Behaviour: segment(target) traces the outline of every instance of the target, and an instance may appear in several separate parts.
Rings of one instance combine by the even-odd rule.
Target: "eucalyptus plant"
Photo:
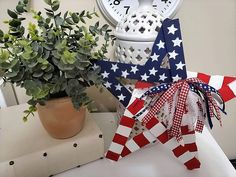
[[[107,24],[100,26],[98,22],[86,28],[86,22],[94,17],[98,16],[95,11],[91,12],[84,10],[81,12],[68,12],[62,13],[58,11],[60,4],[58,0],[43,0],[47,5],[44,16],[41,12],[32,11],[33,16],[35,23],[30,22],[27,28],[24,27],[23,22],[25,20],[24,15],[27,11],[28,0],[20,0],[15,9],[6,11],[11,18],[6,22],[9,28],[7,34],[0,30],[0,68],[3,72],[3,78],[5,82],[10,82],[26,89],[26,94],[32,98],[28,101],[29,109],[25,111],[24,121],[26,121],[29,115],[36,111],[36,104],[44,105],[45,101],[56,97],[69,96],[75,108],[78,109],[82,106],[89,105],[92,101],[87,95],[85,91],[87,87],[94,85],[99,86],[102,82],[99,72],[99,68],[93,68],[93,61],[104,58],[109,44],[114,42],[114,38]],[[101,45],[97,45],[100,40],[104,41]]]

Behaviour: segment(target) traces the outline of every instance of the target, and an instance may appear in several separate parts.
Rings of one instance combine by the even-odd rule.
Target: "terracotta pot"
[[[82,108],[78,111],[74,108],[70,98],[66,97],[67,98],[63,98],[55,99],[47,101],[45,106],[42,106],[38,104],[37,106],[39,117],[44,127],[49,134],[53,137],[58,139],[62,139],[69,138],[73,136],[74,136],[80,132],[83,126],[86,114],[86,108]]]

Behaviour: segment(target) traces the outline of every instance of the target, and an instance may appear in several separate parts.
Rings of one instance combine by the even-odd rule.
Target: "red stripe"
[[[140,134],[134,137],[133,139],[138,146],[141,147],[141,148],[150,143],[147,139],[143,134],[144,133],[140,133]]]
[[[193,143],[189,144],[185,144],[185,147],[191,152],[196,152],[198,150],[197,147],[196,143]]]
[[[197,78],[208,84],[210,80],[210,76],[202,73],[198,73]]]
[[[128,139],[129,138],[116,133],[112,141],[119,144],[124,145],[125,145],[126,141],[127,142]]]
[[[132,152],[125,146],[123,149],[122,154],[121,152],[121,157],[124,157],[130,154]]]
[[[149,130],[157,124],[159,123],[158,118],[157,120],[154,116],[153,118],[151,118],[149,122],[146,123],[146,128],[149,129]]]
[[[127,108],[133,115],[140,111],[144,106],[144,102],[146,101],[136,98],[134,102]]]
[[[224,85],[222,86],[227,85],[236,80],[236,78],[232,77],[224,76],[223,84]]]
[[[116,161],[118,161],[118,160],[120,156],[120,155],[111,151],[108,151],[106,155],[106,158]]]
[[[140,88],[138,89],[146,88],[150,87],[154,85],[153,83],[143,82],[139,81],[135,84],[135,88]]]
[[[163,144],[165,144],[169,139],[168,133],[166,130],[165,132],[158,136],[158,140]]]
[[[188,125],[184,126],[181,126],[181,131],[182,135],[195,134],[195,133],[194,129],[193,131],[189,131]]]
[[[195,169],[200,168],[201,163],[200,162],[197,158],[194,157],[194,158],[183,164],[187,167],[188,170],[192,170]]]
[[[131,118],[124,116],[123,116],[120,121],[120,125],[126,126],[127,127],[132,128],[135,122],[135,120]]]
[[[179,146],[172,150],[175,156],[178,157],[185,153],[187,150],[186,148],[181,145],[179,145]]]
[[[235,97],[234,93],[230,88],[228,85],[227,86],[223,86],[222,88],[218,90],[220,94],[221,95],[223,100],[226,102],[234,98]]]

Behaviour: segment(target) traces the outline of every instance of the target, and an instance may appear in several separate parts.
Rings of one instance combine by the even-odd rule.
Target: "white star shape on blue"
[[[178,73],[176,76],[172,77],[174,83],[175,82],[176,82],[180,80],[181,79],[183,78],[179,77]]]
[[[95,64],[92,66],[93,70],[97,70],[95,69],[99,68],[99,66]]]
[[[173,23],[170,27],[168,27],[169,32],[168,33],[169,35],[170,33],[174,35],[175,33],[178,29],[174,27]]]
[[[154,75],[155,76],[157,74],[155,73],[159,71],[154,68],[156,67],[153,67],[150,71],[149,69],[150,75]]]
[[[151,56],[153,62],[154,61],[158,61],[159,55],[155,55],[157,54],[155,53]]]
[[[160,81],[161,80],[164,82],[167,77],[166,76],[164,72],[163,74],[158,77],[160,77]]]
[[[149,77],[146,73],[142,75],[141,76],[141,80],[146,81],[147,81],[147,80],[150,76]]]
[[[127,78],[127,77],[129,74],[127,71],[127,70],[123,71],[122,72],[122,77]]]
[[[129,72],[133,72],[135,75],[136,73],[139,69],[138,70],[137,66],[131,66],[131,71]]]
[[[182,42],[183,41],[178,38],[180,37],[178,37],[174,40],[172,40],[172,41],[174,45],[175,46],[173,47],[178,46],[180,47]]]
[[[119,83],[118,85],[115,85],[116,89],[116,90],[120,90],[121,92],[122,87]]]
[[[177,68],[176,69],[176,70],[180,70],[178,69],[183,70],[183,67],[186,65],[181,62],[183,61],[181,61],[177,64],[175,64]]]
[[[115,73],[117,69],[119,69],[117,65],[118,64],[112,64],[111,71],[112,69]]]
[[[165,46],[164,48],[165,43],[164,42],[163,43],[161,39],[160,41],[157,45],[159,50],[160,49],[163,48],[164,50]]]
[[[103,79],[108,78],[109,74],[109,73],[105,71],[102,73],[101,74],[103,78]]]
[[[176,59],[176,56],[180,55],[174,51],[176,50],[172,51],[174,52],[169,52],[169,58]]]
[[[127,97],[122,94],[118,96],[117,96],[120,102],[121,101],[125,101],[123,100]]]
[[[111,88],[111,86],[112,84],[107,81],[104,85],[106,88]]]

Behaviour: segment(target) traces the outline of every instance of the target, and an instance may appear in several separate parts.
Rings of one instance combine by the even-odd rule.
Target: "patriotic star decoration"
[[[168,34],[172,34],[175,35],[175,32],[179,29],[175,28],[174,24],[173,24],[169,27],[168,28],[169,31]]]
[[[176,46],[181,47],[182,40],[178,39],[180,38],[178,37],[174,40],[172,40],[172,41],[174,45],[174,48]]]
[[[132,94],[132,92],[123,85],[117,78],[122,78],[148,82],[153,82],[168,83],[178,81],[178,80],[187,78],[187,76],[184,57],[181,34],[179,22],[178,20],[171,20],[167,19],[163,21],[162,26],[154,43],[150,57],[148,61],[143,65],[138,65],[107,61],[102,60],[98,61],[94,64],[94,68],[101,67],[101,75],[104,80],[104,85],[125,107],[128,104]],[[169,58],[170,69],[164,68],[161,67],[163,60],[167,55]]]

